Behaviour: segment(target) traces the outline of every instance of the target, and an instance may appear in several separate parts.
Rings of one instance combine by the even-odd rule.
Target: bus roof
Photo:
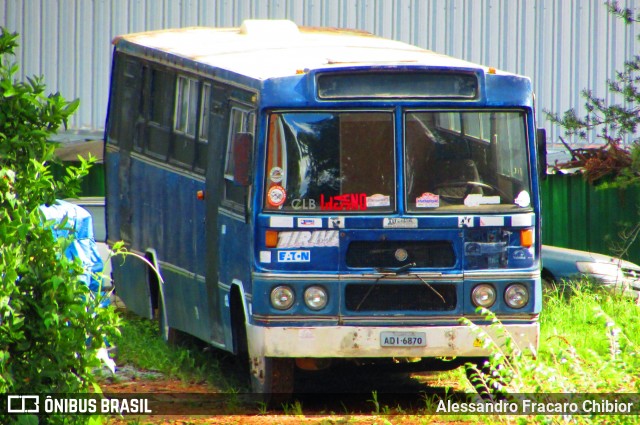
[[[135,46],[141,46],[142,53],[149,48],[261,80],[295,75],[305,71],[348,66],[353,67],[377,65],[383,66],[456,67],[467,69],[488,70],[486,67],[427,50],[408,44],[374,36],[367,32],[329,28],[298,27],[295,23],[285,20],[250,20],[244,22],[240,28],[193,27],[136,33],[120,36],[113,41],[117,47],[123,39]]]

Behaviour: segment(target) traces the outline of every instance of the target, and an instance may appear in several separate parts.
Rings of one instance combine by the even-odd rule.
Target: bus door
[[[234,315],[242,311],[239,305],[230,305],[241,300],[231,299],[234,285],[241,291],[236,294],[241,298],[252,292],[251,287],[252,229],[249,220],[250,165],[255,123],[255,112],[252,106],[232,100],[229,104],[226,131],[221,133],[226,135],[226,140],[219,145],[225,147],[224,162],[218,220],[219,253],[218,257],[220,265],[219,278],[221,292],[226,295],[225,308],[230,307]],[[227,334],[228,342],[232,339],[230,322]],[[243,320],[238,315],[231,320]]]
[[[212,339],[221,344],[231,341],[230,323],[226,324],[226,334],[223,311],[230,301],[223,299],[230,290],[235,284],[250,293],[250,259],[251,233],[248,221],[248,205],[249,181],[240,181],[237,175],[238,157],[244,156],[243,165],[247,176],[255,124],[255,110],[248,103],[234,100],[238,96],[238,90],[215,84],[212,91],[212,100],[210,120],[210,147],[206,181],[206,244],[207,248],[206,271],[207,288],[212,317]],[[238,146],[244,146],[244,150],[238,150]]]
[[[223,162],[226,143],[226,129],[228,128],[227,93],[222,86],[214,83],[211,94],[209,142],[204,201],[206,202],[205,212],[206,246],[205,254],[205,276],[211,321],[211,340],[221,344],[225,343],[222,323],[221,304],[218,286],[219,282],[219,242],[220,238],[219,209],[223,193],[220,183],[223,177]]]

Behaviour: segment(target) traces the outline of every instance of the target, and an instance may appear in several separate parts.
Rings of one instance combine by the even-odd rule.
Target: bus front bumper
[[[255,350],[253,354],[267,357],[364,358],[407,357],[487,357],[491,352],[490,348],[486,348],[482,338],[468,326],[418,326],[388,327],[374,326],[370,327],[348,326],[296,327],[268,327],[249,325],[247,329],[250,346]],[[502,326],[524,353],[537,352],[539,336],[539,322],[522,324],[506,324]],[[486,325],[478,325],[498,346],[506,340],[502,333]],[[413,343],[420,337],[424,338],[420,346],[384,346],[392,342]]]

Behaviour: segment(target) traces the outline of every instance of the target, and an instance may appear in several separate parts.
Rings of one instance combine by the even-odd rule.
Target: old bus
[[[489,355],[470,328],[459,323],[463,316],[482,326],[489,325],[477,307],[493,310],[522,348],[537,347],[541,306],[539,168],[544,159],[539,152],[530,79],[358,31],[299,27],[291,21],[252,20],[235,29],[195,27],[130,34],[115,38],[108,118],[106,127],[107,219],[109,242],[124,241],[129,250],[147,258],[161,273],[157,277],[143,260],[114,261],[113,280],[128,309],[142,316],[159,319],[164,337],[170,341],[178,331],[190,334],[222,350],[249,356],[253,391],[261,393],[291,393],[295,371],[355,360],[379,363],[408,358],[424,369],[439,367],[441,357],[477,361]]]

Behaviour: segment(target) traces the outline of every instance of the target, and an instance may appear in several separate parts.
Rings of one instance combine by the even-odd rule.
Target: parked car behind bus
[[[601,254],[565,248],[543,245],[542,247],[543,279],[547,281],[560,282],[564,280],[570,280],[582,277],[587,277],[609,289],[619,291],[623,291],[635,297],[640,297],[640,266],[622,259]]]

